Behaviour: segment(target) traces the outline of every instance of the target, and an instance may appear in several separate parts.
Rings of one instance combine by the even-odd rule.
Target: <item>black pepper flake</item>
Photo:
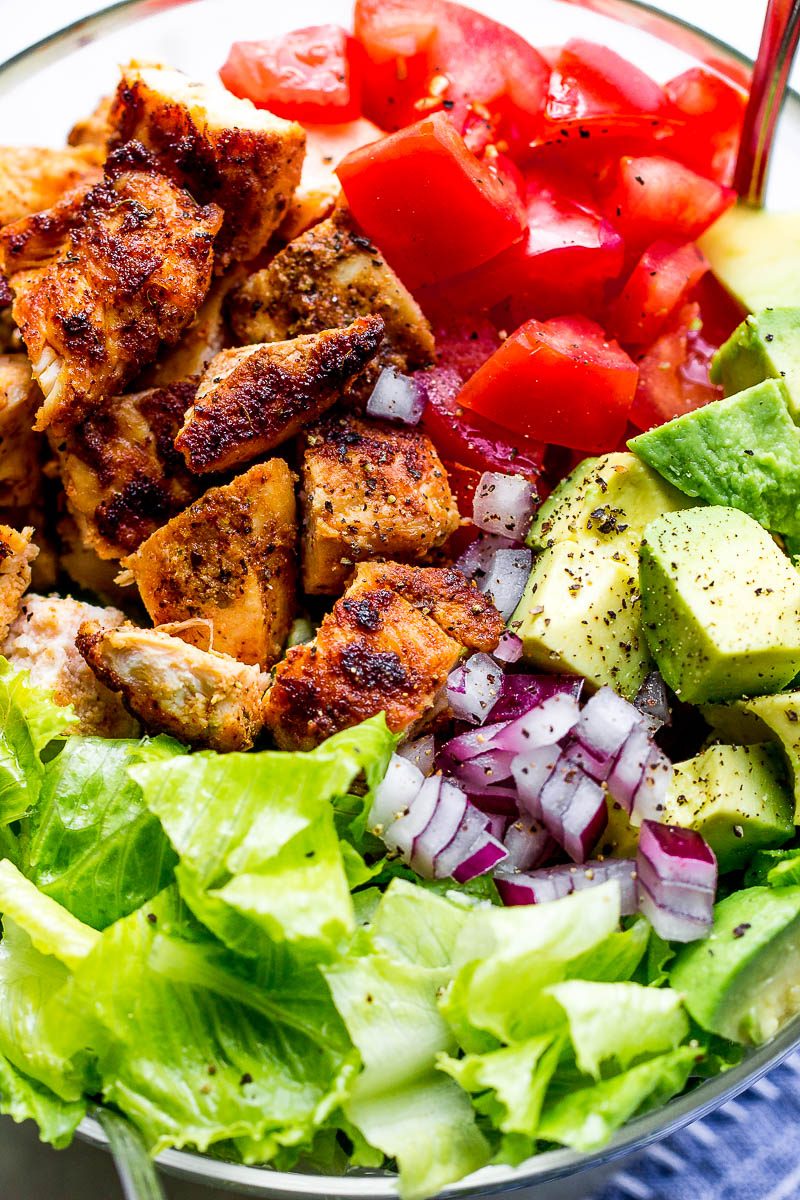
[[[737,939],[743,937],[747,930],[751,928],[751,923],[742,923],[733,929],[733,937]]]
[[[146,918],[148,922],[154,925],[157,923],[157,915],[151,912],[147,914]]]
[[[774,339],[774,335],[770,333],[769,333],[765,335],[765,341],[769,343],[771,343]]]
[[[242,1074],[239,1082],[240,1086],[244,1086],[253,1083],[253,1078],[251,1074],[247,1072]]]

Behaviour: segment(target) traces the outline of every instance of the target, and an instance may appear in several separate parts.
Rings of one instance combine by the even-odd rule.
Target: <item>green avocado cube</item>
[[[537,556],[526,588],[509,625],[522,638],[524,660],[538,669],[579,674],[598,687],[607,684],[630,699],[636,694],[652,665],[640,624],[639,604],[638,561],[635,549],[624,539],[606,545],[588,540],[559,542]]]
[[[800,1009],[800,886],[776,888],[755,887],[735,892],[715,906],[713,928],[709,937],[681,948],[669,972],[669,984],[683,995],[687,1010],[702,1028],[739,1043],[760,1044],[772,1036]]]
[[[800,307],[785,308],[768,308],[748,316],[716,353],[711,366],[711,381],[722,385],[727,397],[772,378],[783,382],[790,413],[795,422],[800,416]]]
[[[728,398],[716,401],[632,439],[629,445],[645,462],[686,495],[697,497],[712,505],[725,505],[742,510],[770,530],[795,536],[800,534],[800,430],[789,415],[784,386],[775,380],[768,380]]]
[[[664,803],[662,818],[666,823],[696,830],[701,833],[716,855],[720,870],[724,872],[744,867],[759,848],[780,846],[794,835],[793,800],[787,789],[785,768],[777,746],[763,744],[746,746],[714,745],[692,759],[675,765],[671,784]]]
[[[622,537],[638,542],[647,524],[661,513],[685,508],[693,503],[633,453],[618,452],[584,460],[555,489],[539,508],[526,542],[534,549],[544,549],[561,541],[588,538],[609,543]]]
[[[800,691],[791,691],[745,699],[732,704],[703,706],[703,715],[717,736],[738,743],[759,743],[767,739],[775,741],[782,750],[793,784],[795,805],[794,822],[800,825]]]
[[[640,578],[642,625],[652,654],[667,684],[685,701],[699,703],[776,692],[788,685],[800,671],[800,574],[760,524],[734,508],[708,507],[667,514],[648,525],[640,550]]]
[[[708,259],[714,274],[748,311],[757,312],[768,306],[800,306],[800,273],[797,269],[797,262],[800,257],[800,212],[773,212],[737,204],[732,207],[706,231],[699,241],[700,248]]]

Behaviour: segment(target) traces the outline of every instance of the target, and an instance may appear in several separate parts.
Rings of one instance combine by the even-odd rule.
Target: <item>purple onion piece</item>
[[[453,776],[465,785],[469,791],[483,791],[495,784],[502,782],[510,777],[512,761],[515,757],[513,753],[499,750],[493,750],[459,764],[455,764],[452,769]]]
[[[492,837],[505,844],[505,836],[508,824],[508,818],[505,814],[499,813],[490,813],[486,815],[486,828]]]
[[[631,824],[638,825],[645,819],[660,821],[663,815],[665,801],[673,775],[672,763],[658,746],[652,745],[640,782],[632,799]]]
[[[397,750],[397,755],[413,764],[426,776],[430,774],[434,767],[436,752],[435,739],[433,735],[426,735],[401,745]]]
[[[366,406],[366,414],[372,417],[396,421],[409,425],[417,425],[421,417],[427,400],[425,390],[419,386],[415,380],[398,372],[389,366],[381,371]]]
[[[382,836],[384,830],[408,810],[425,782],[425,778],[420,770],[412,763],[396,755],[392,755],[385,776],[376,790],[372,807],[369,817],[369,829],[378,836]]]
[[[437,857],[434,865],[435,875],[439,879],[451,877],[455,869],[472,854],[472,849],[486,829],[486,817],[471,804],[467,804],[462,820],[451,843]]]
[[[522,656],[523,650],[523,643],[521,637],[509,630],[505,630],[501,636],[499,643],[493,653],[494,658],[504,664],[512,664],[518,662]]]
[[[505,722],[498,722],[460,734],[446,742],[442,747],[441,754],[441,762],[456,763],[465,762],[481,755],[492,749],[502,748],[495,744],[495,739],[509,723]]]
[[[705,839],[696,831],[676,826],[662,824],[646,819],[642,824],[639,837],[639,855],[649,860],[659,879],[666,883],[684,883],[715,890],[717,879],[717,864],[715,856]]]
[[[642,824],[637,855],[637,892],[640,911],[648,918],[659,936],[671,941],[689,942],[706,936],[712,928],[717,876],[717,864],[714,854],[700,834],[694,831],[645,820]]]
[[[556,850],[556,844],[544,826],[534,819],[526,817],[510,823],[502,839],[508,852],[508,858],[503,868],[524,871],[541,866]]]
[[[489,814],[497,814],[506,817],[517,817],[519,814],[518,797],[516,789],[500,785],[480,791],[468,791],[470,802],[483,812]]]
[[[520,805],[527,813],[538,819],[542,818],[541,794],[554,773],[561,760],[561,747],[557,745],[537,748],[519,755],[512,760],[511,769],[518,793]]]
[[[383,840],[388,849],[399,854],[404,861],[409,864],[416,838],[423,832],[432,818],[438,805],[442,779],[438,775],[425,780],[419,792],[410,805],[406,814],[387,826],[382,835]]]
[[[500,549],[495,552],[483,581],[479,584],[480,588],[491,600],[497,610],[505,620],[509,619],[517,607],[525,589],[532,565],[532,552],[528,549]]]
[[[474,580],[480,585],[489,571],[496,551],[503,549],[523,549],[520,541],[506,537],[500,537],[485,533],[469,544],[455,562],[454,567],[463,573],[468,579]]]
[[[414,805],[424,803],[426,789],[438,786],[435,806],[425,827],[414,837],[408,861],[410,866],[422,877],[430,879],[435,877],[435,863],[442,851],[452,844],[463,819],[467,804],[466,794],[452,783],[438,775],[427,779]]]
[[[537,747],[553,745],[567,735],[579,719],[580,711],[576,700],[570,695],[562,693],[549,697],[512,722],[502,724],[491,737],[490,748],[511,751],[518,754]]]
[[[578,767],[562,759],[558,763],[539,796],[542,820],[550,833],[575,862],[583,862],[605,827],[607,813],[604,790]]]
[[[453,870],[452,875],[456,882],[465,883],[478,876],[493,870],[497,865],[509,856],[503,844],[484,830],[482,835],[472,849],[468,857]]]
[[[574,739],[587,750],[589,765],[597,763],[595,778],[601,781],[607,778],[617,757],[635,728],[643,725],[643,718],[637,709],[607,686],[602,688],[585,703],[574,732]]]
[[[545,868],[528,872],[514,872],[507,869],[505,864],[495,872],[495,881],[500,895],[505,905],[544,903],[584,889],[599,886],[609,880],[616,880],[620,886],[622,915],[631,915],[637,909],[635,863],[629,859],[607,859],[598,861],[590,861],[580,866],[568,865]]]
[[[490,713],[493,721],[515,719],[550,697],[557,694],[567,694],[579,700],[583,685],[583,679],[577,676],[561,675],[542,675],[517,673],[504,675],[499,697]]]
[[[618,754],[607,780],[609,794],[630,814],[633,806],[633,799],[643,778],[653,745],[649,734],[643,723],[634,727]]]
[[[452,672],[447,681],[447,698],[454,715],[458,718],[472,724],[484,724],[499,696],[503,677],[501,667],[486,653],[475,653]]]
[[[522,540],[529,529],[537,497],[534,487],[521,475],[486,472],[480,477],[473,503],[473,522],[485,532]]]

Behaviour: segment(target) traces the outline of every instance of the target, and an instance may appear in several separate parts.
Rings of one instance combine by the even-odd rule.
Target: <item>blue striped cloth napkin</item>
[[[707,1116],[630,1159],[591,1200],[800,1200],[800,1051],[795,1053],[739,1097]]]

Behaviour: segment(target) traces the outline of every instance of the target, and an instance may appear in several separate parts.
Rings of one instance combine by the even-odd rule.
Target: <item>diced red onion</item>
[[[499,863],[507,859],[508,853],[504,846],[485,829],[471,850],[469,856],[452,871],[452,876],[457,882],[464,883],[495,868]]]
[[[404,815],[387,826],[382,835],[382,839],[389,850],[398,853],[406,864],[410,862],[416,839],[426,828],[431,820],[438,805],[442,780],[442,776],[435,776],[424,780],[423,784]]]
[[[495,783],[499,783],[509,778],[512,772],[511,764],[515,756],[512,751],[492,750],[451,768],[453,776],[466,785],[469,791],[481,791]]]
[[[505,863],[495,872],[495,881],[499,893],[505,905],[544,903],[584,889],[599,886],[612,878],[619,883],[621,894],[621,913],[628,916],[637,910],[636,883],[636,867],[634,861],[629,859],[604,859],[585,863],[580,866],[568,865],[546,868],[534,871],[515,873],[506,869]]]
[[[473,505],[473,520],[478,527],[487,532],[517,539],[523,539],[528,531],[537,497],[533,486],[520,475],[485,472],[481,477],[475,493]]]
[[[483,726],[474,730],[470,730],[451,739],[443,745],[440,762],[445,770],[453,763],[463,762],[483,754],[494,747],[494,739],[510,722],[501,722]]]
[[[513,721],[499,724],[489,743],[489,748],[524,753],[527,749],[553,745],[567,735],[579,719],[580,711],[577,702],[572,696],[563,693],[552,696]]]
[[[541,820],[542,814],[540,796],[545,786],[552,776],[561,758],[561,748],[557,745],[530,750],[515,757],[511,764],[511,771],[517,787],[520,803],[531,816]]]
[[[659,935],[669,941],[689,942],[706,936],[713,925],[713,910],[717,879],[717,864],[714,854],[700,834],[695,831],[645,820],[642,824],[637,855],[637,890],[639,907]]]
[[[486,817],[472,805],[468,803],[461,823],[450,845],[442,849],[435,861],[435,871],[438,878],[451,878],[456,868],[470,856],[480,836],[486,832]]]
[[[495,552],[484,580],[479,586],[484,593],[491,598],[493,604],[503,618],[507,620],[514,612],[522,596],[530,574],[532,562],[532,552],[526,549],[500,549]]]
[[[516,634],[506,629],[501,636],[500,640],[493,654],[494,658],[502,663],[517,663],[522,656],[523,648],[522,639]]]
[[[577,676],[520,674],[504,674],[499,698],[491,711],[492,720],[499,721],[516,718],[553,695],[564,693],[579,699],[583,685],[583,679]]]
[[[631,824],[638,825],[645,819],[660,821],[663,815],[665,799],[671,783],[673,772],[672,764],[659,747],[652,745],[638,788],[633,797],[631,815]]]
[[[639,690],[634,700],[635,705],[645,720],[652,735],[662,727],[671,723],[671,717],[667,690],[663,679],[657,670],[649,673]]]
[[[438,785],[436,803],[427,824],[414,839],[409,860],[411,867],[424,878],[436,878],[436,861],[444,849],[451,845],[462,823],[468,802],[465,793],[450,781],[435,776],[427,779],[417,799],[412,806],[412,813],[415,805],[423,802],[426,789]]]
[[[654,745],[646,727],[643,723],[633,728],[617,757],[607,779],[608,792],[630,815],[633,805],[633,799],[642,780]]]
[[[392,755],[384,778],[376,790],[369,818],[369,827],[377,836],[381,836],[386,828],[408,811],[425,781],[425,777],[416,765],[404,758]]]
[[[505,836],[508,823],[508,817],[502,813],[488,813],[486,816],[486,829],[493,837],[505,844]]]
[[[518,798],[516,788],[501,786],[489,787],[479,791],[469,790],[469,800],[484,813],[501,815],[505,817],[517,817],[519,813]]]
[[[398,372],[390,367],[385,367],[381,372],[366,405],[366,411],[369,416],[397,421],[410,425],[416,425],[421,418],[427,398],[425,393],[413,379]]]
[[[502,672],[499,666],[487,653],[475,653],[449,675],[447,682],[447,699],[456,718],[475,724],[483,724],[499,696],[502,680]]]
[[[502,868],[525,871],[539,866],[549,858],[558,847],[542,823],[526,816],[509,824],[504,836],[500,835],[508,852],[508,859]]]
[[[490,568],[496,552],[501,549],[522,549],[520,541],[510,538],[483,534],[470,543],[455,562],[454,567],[460,571],[469,579],[473,579],[480,584],[484,579]]]
[[[642,725],[644,719],[635,707],[606,685],[589,699],[584,706],[574,732],[575,741],[588,752],[585,765],[581,763],[585,770],[601,781],[608,777],[615,759],[635,727]]]
[[[562,759],[557,764],[539,795],[540,817],[550,833],[575,862],[583,862],[602,833],[607,821],[607,812],[604,790],[577,766]]]
[[[398,748],[397,755],[412,763],[426,776],[433,770],[436,751],[434,735],[425,735],[403,745]]]

